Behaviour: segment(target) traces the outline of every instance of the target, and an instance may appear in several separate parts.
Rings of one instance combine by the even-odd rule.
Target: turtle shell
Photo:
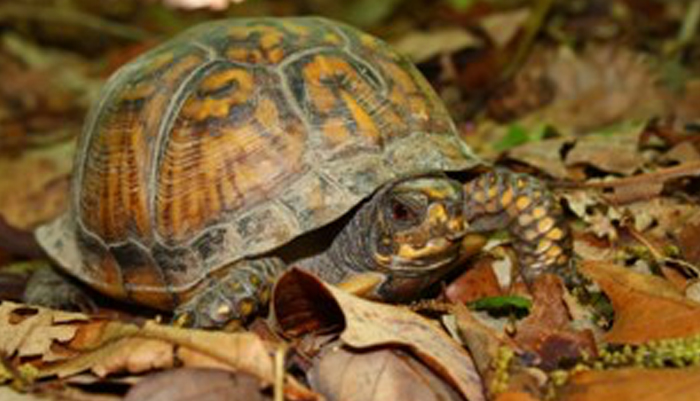
[[[336,220],[383,184],[398,176],[436,170],[460,170],[473,166],[478,160],[460,139],[446,109],[415,67],[381,40],[342,24],[320,18],[262,18],[217,21],[194,27],[125,65],[108,81],[98,102],[91,107],[78,145],[69,212],[38,230],[38,239],[51,256],[70,273],[106,294],[163,309],[169,309],[184,301],[186,290],[231,262],[274,250],[303,234]]]

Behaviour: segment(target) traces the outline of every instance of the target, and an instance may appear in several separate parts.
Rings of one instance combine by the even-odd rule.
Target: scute
[[[413,65],[382,42],[345,25],[318,18],[256,18],[214,22],[193,28],[123,67],[108,83],[87,119],[76,159],[72,206],[67,215],[37,232],[40,242],[62,266],[107,294],[166,309],[185,301],[188,289],[229,262],[275,250],[298,236],[336,220],[387,181],[406,174],[440,170],[463,170],[479,162],[459,136],[444,106]]]

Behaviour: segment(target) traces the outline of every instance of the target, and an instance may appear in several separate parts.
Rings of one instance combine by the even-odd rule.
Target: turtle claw
[[[174,313],[173,324],[181,327],[216,328],[241,327],[243,323],[260,311],[267,302],[269,292],[275,277],[284,267],[283,262],[276,258],[260,258],[262,259],[243,260],[229,266],[225,275],[209,281],[199,291],[195,296],[177,308]]]

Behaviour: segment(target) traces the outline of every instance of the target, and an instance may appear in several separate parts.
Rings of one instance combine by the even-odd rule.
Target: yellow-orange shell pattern
[[[387,181],[402,175],[437,170],[459,170],[472,166],[477,160],[461,141],[443,105],[412,64],[381,41],[342,24],[318,18],[265,18],[219,21],[195,27],[129,63],[113,76],[87,118],[76,161],[71,214],[60,221],[63,237],[41,239],[51,255],[75,275],[108,294],[167,310],[184,301],[189,288],[229,263],[278,248],[298,236],[337,219]]]

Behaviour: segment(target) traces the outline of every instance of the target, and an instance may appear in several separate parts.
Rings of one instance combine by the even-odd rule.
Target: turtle
[[[177,322],[198,327],[219,327],[254,316],[267,301],[276,276],[291,266],[306,270],[331,283],[340,283],[366,273],[379,279],[366,296],[391,303],[412,299],[451,270],[460,258],[462,239],[469,234],[508,229],[525,277],[530,279],[545,271],[556,271],[570,263],[571,239],[558,202],[543,182],[531,176],[492,166],[472,153],[439,97],[411,61],[378,38],[343,23],[319,17],[269,18],[215,20],[189,29],[134,59],[112,75],[88,113],[77,147],[67,212],[35,231],[38,242],[62,272],[111,297],[173,313]]]

